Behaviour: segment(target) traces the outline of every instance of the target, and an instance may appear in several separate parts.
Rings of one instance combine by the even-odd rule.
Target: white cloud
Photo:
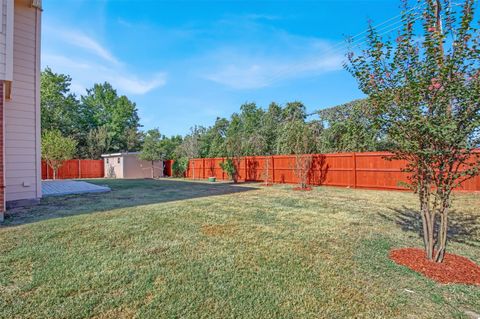
[[[230,50],[224,51],[216,56],[215,61],[218,61],[212,71],[204,73],[203,77],[210,80],[234,89],[258,89],[270,86],[278,82],[296,78],[316,76],[332,71],[342,70],[343,55],[336,53],[329,53],[324,45],[319,46],[318,43],[313,43],[303,52],[287,56],[275,55],[270,56],[266,55],[261,56],[253,54],[237,52],[233,52]]]
[[[67,31],[63,30],[59,34],[64,41],[72,45],[86,50],[111,63],[115,64],[119,64],[118,60],[109,50],[104,47],[94,39],[80,32],[72,30]]]
[[[135,72],[129,70],[131,67],[122,62],[112,53],[96,40],[79,31],[74,30],[62,31],[55,30],[65,30],[65,28],[55,28],[49,27],[45,34],[55,39],[55,45],[47,48],[48,51],[42,53],[42,67],[50,66],[55,72],[68,73],[72,78],[72,91],[78,94],[84,94],[85,88],[90,87],[95,83],[107,81],[120,91],[129,94],[143,95],[166,84],[166,73],[162,72],[158,72],[149,76],[140,76]],[[71,50],[72,46],[76,49]]]
[[[42,57],[42,63],[44,67],[48,66],[53,68],[54,72],[66,73],[72,77],[72,83],[71,90],[77,94],[85,94],[85,88],[90,87],[95,83],[107,81],[122,92],[130,94],[142,95],[147,93],[166,84],[166,73],[160,72],[147,79],[141,79],[136,74],[126,71],[122,68],[109,67],[94,62],[84,61],[78,59],[74,59],[60,55],[46,53]]]
[[[148,80],[137,79],[134,75],[119,75],[111,77],[107,76],[107,81],[111,82],[114,86],[119,88],[125,91],[133,94],[142,95],[147,93],[153,90],[166,84],[166,73],[158,73]]]

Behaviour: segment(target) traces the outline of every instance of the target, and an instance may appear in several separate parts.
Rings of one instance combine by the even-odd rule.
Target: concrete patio
[[[64,180],[59,180],[53,181],[42,181],[42,193],[43,197],[54,196],[59,196],[77,194],[96,193],[108,192],[112,190],[106,186],[101,186],[82,181]]]

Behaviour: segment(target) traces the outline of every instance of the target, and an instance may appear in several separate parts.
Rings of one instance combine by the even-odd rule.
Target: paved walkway
[[[109,187],[96,185],[82,181],[62,180],[58,180],[54,181],[42,181],[42,194],[44,197],[49,196],[60,196],[74,194],[95,193],[108,192],[112,190]]]

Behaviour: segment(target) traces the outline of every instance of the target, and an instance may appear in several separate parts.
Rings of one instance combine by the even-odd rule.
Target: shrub
[[[188,158],[184,157],[182,157],[173,161],[173,163],[172,168],[174,177],[184,177],[184,175],[187,170],[189,162]]]
[[[222,169],[229,177],[232,180],[236,183],[238,180],[238,174],[237,169],[233,160],[231,159],[227,159],[222,163],[220,163],[220,165]]]
[[[77,142],[71,138],[62,136],[61,132],[57,130],[47,130],[43,132],[42,137],[41,145],[42,157],[45,161],[53,170],[53,179],[56,179],[58,169],[62,166],[63,162],[73,158],[77,146]]]

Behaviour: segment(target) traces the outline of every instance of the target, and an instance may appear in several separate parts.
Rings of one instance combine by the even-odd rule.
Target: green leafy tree
[[[227,156],[226,165],[228,165],[229,171],[224,171],[229,174],[234,182],[238,182],[238,168],[240,164],[240,158],[244,155],[243,148],[243,125],[241,117],[238,114],[234,113],[231,118],[229,127],[228,127],[225,140],[225,144],[226,152]],[[229,165],[232,164],[233,166]]]
[[[82,105],[82,110],[84,125],[89,130],[104,126],[108,129],[111,139],[110,151],[127,151],[129,145],[132,145],[131,137],[134,136],[140,126],[139,121],[139,117],[137,111],[136,104],[132,102],[125,96],[118,96],[117,92],[109,83],[95,84],[93,88],[87,90],[86,95],[81,97]]]
[[[306,112],[306,108],[304,104],[300,102],[296,101],[294,102],[288,102],[283,109],[283,120],[288,122],[297,121],[302,121],[304,122],[307,116]]]
[[[231,158],[227,158],[224,162],[220,163],[220,166],[225,173],[226,173],[228,177],[236,183],[238,182],[238,167],[236,163]]]
[[[184,175],[188,168],[189,159],[185,157],[182,157],[175,159],[172,166],[173,174],[176,177],[184,177]]]
[[[405,4],[403,15],[403,28],[395,42],[383,39],[373,27],[368,28],[368,47],[359,55],[350,52],[347,68],[357,79],[363,92],[368,95],[370,104],[376,113],[378,124],[393,143],[391,149],[395,158],[407,161],[406,171],[411,172],[410,185],[418,194],[426,258],[442,263],[446,252],[449,214],[453,189],[479,173],[480,157],[471,150],[479,144],[480,110],[480,67],[479,32],[474,25],[474,0],[465,0],[451,8],[448,1],[428,0],[419,16]]]
[[[76,138],[80,135],[83,130],[80,119],[80,104],[75,95],[70,91],[71,79],[68,75],[54,73],[48,66],[41,74],[41,83],[40,87],[41,93],[41,126],[43,131],[58,130],[65,136],[70,136]]]
[[[92,159],[97,159],[101,158],[101,155],[107,153],[110,148],[111,141],[111,137],[106,127],[103,126],[98,128],[93,129],[88,133],[86,141],[87,147],[88,157]]]
[[[140,160],[151,161],[151,178],[154,178],[154,168],[155,161],[165,160],[165,149],[163,148],[162,137],[161,132],[157,129],[153,129],[146,132],[143,145],[142,150],[139,156]]]
[[[319,147],[321,152],[361,152],[383,150],[386,146],[386,139],[381,133],[375,124],[375,120],[367,100],[356,100],[348,103],[319,111],[320,120],[324,124],[324,128],[321,133],[321,139]]]
[[[261,127],[264,114],[264,111],[260,108],[254,103],[246,103],[241,106],[241,112],[239,115],[241,123],[240,127],[241,131],[240,136],[242,144],[242,154],[251,156],[256,155],[261,155],[265,154],[266,144],[265,136],[262,135],[262,131]]]
[[[313,156],[311,155],[314,151],[315,147],[315,138],[313,132],[308,124],[298,119],[294,119],[286,124],[279,141],[279,149],[282,154],[291,154],[295,155],[295,161],[293,167],[295,175],[299,181],[300,187],[303,189],[307,188],[309,175],[310,174],[313,162]]]
[[[229,121],[224,118],[217,118],[215,123],[212,127],[208,129],[206,134],[206,138],[209,142],[210,145],[209,150],[207,157],[211,158],[218,157],[222,157],[226,156],[226,152],[225,143],[226,133],[229,125]]]
[[[276,154],[278,141],[282,126],[283,120],[282,109],[279,105],[274,102],[269,105],[267,112],[263,115],[261,127],[259,129],[265,141],[265,147],[263,155],[272,155]]]
[[[201,138],[204,133],[204,128],[195,126],[195,127],[191,128],[190,132],[183,140],[182,144],[177,147],[176,153],[178,157],[182,157],[187,158],[190,162],[190,159],[199,158],[201,155],[201,143],[206,140]],[[192,167],[193,171],[193,178],[195,178],[195,169],[194,162]]]
[[[179,146],[183,143],[183,139],[181,135],[177,135],[169,138],[164,136],[162,136],[161,144],[165,154],[164,157],[169,160],[171,159],[175,159],[177,158],[176,151]]]
[[[53,179],[56,179],[58,169],[62,166],[64,162],[68,160],[73,158],[75,154],[77,145],[76,141],[71,138],[63,136],[59,130],[45,130],[42,134],[41,148],[42,156],[43,160],[53,169]]]
[[[145,133],[141,131],[139,131],[137,127],[132,127],[127,129],[125,133],[126,143],[126,150],[130,152],[134,152],[139,151],[141,150]]]

